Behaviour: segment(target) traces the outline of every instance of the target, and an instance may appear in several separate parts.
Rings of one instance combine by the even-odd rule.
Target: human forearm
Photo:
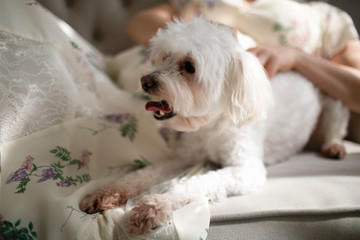
[[[302,52],[298,51],[294,62],[293,69],[305,76],[323,91],[330,96],[334,98],[339,99],[353,111],[356,112],[360,112],[360,70],[347,66],[334,63],[327,60],[315,57]]]
[[[149,41],[156,33],[158,29],[164,27],[167,21],[172,20],[175,14],[173,9],[170,4],[166,3],[156,7],[146,10],[141,11],[132,18],[128,24],[126,28],[126,33],[135,43],[147,46]]]
[[[295,70],[297,71],[306,77],[328,95],[334,98],[339,99],[350,108],[353,112],[360,112],[360,44],[357,42],[350,42],[343,51],[335,56],[330,60],[324,59],[307,54],[299,49],[287,46],[267,45],[261,45],[248,50],[256,55],[267,72],[270,79],[279,71],[284,71]]]

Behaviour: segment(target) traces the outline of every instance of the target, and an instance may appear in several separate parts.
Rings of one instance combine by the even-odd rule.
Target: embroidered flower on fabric
[[[38,183],[46,181],[52,179],[57,176],[57,174],[54,170],[53,168],[50,168],[42,170],[42,175],[41,175],[42,177],[37,181]]]
[[[26,169],[27,172],[31,171],[33,167],[33,164],[34,158],[30,155],[26,157],[26,159],[21,166],[22,168]]]
[[[26,169],[22,168],[19,169],[15,171],[16,172],[11,173],[7,179],[6,184],[11,184],[9,183],[20,181],[26,178],[27,176]]]
[[[116,129],[120,132],[122,137],[128,137],[131,142],[134,141],[138,128],[137,124],[138,120],[137,120],[136,116],[128,113],[122,113],[124,114],[120,114],[106,115],[100,118],[101,119],[107,122],[108,123],[100,123],[98,124],[100,128],[98,129],[94,129],[89,127],[83,126],[79,126],[79,128],[87,130],[91,132],[92,132],[93,137],[94,136],[100,133],[109,129]],[[109,123],[111,124],[106,124]]]
[[[63,187],[76,186],[85,182],[89,182],[91,179],[90,175],[86,173],[81,175],[78,175],[74,177],[70,176],[65,176],[64,172],[65,168],[72,166],[77,166],[77,170],[84,168],[89,168],[90,160],[92,153],[86,149],[82,151],[81,155],[79,159],[73,159],[70,152],[65,147],[57,146],[49,152],[54,155],[54,157],[58,161],[48,165],[44,165],[38,166],[32,162],[36,159],[30,155],[26,156],[24,161],[19,169],[9,175],[6,181],[6,184],[9,184],[13,182],[20,182],[16,188],[17,192],[14,193],[24,193],[27,188],[27,184],[34,178],[39,178],[36,183],[40,183],[51,180],[56,181],[56,185],[59,187]],[[38,172],[41,171],[41,174]]]
[[[85,151],[82,151],[82,154],[80,158],[81,166],[83,168],[87,168],[87,169],[89,168],[90,156],[93,154],[87,150],[83,150]]]
[[[129,119],[131,115],[127,113],[123,114],[118,114],[106,115],[104,116],[104,120],[106,120],[108,122],[112,123],[116,123],[120,124]]]
[[[70,182],[69,184],[65,179],[60,180],[62,181],[56,183],[57,186],[60,187],[69,187],[70,186]]]

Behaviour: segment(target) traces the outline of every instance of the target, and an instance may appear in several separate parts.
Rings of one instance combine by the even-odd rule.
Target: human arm
[[[286,46],[277,46],[263,45],[250,49],[249,51],[256,55],[268,73],[270,78],[274,76],[278,71],[284,71],[293,70],[297,71],[306,77],[326,93],[333,98],[340,99],[343,103],[349,107],[351,111],[360,113],[360,43],[356,41],[350,41],[343,50],[329,60],[324,59],[307,54],[299,49]]]
[[[126,28],[126,33],[132,40],[138,44],[147,46],[151,37],[155,35],[158,29],[164,27],[167,21],[171,21],[176,14],[175,10],[170,3],[166,3],[159,5],[152,8],[141,11],[138,13],[131,19]]]

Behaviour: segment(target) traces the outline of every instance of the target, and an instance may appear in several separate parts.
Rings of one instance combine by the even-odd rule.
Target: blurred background
[[[55,0],[37,0],[43,5],[56,15],[71,25],[81,35],[102,52],[106,54],[115,54],[135,44],[125,35],[125,27],[129,20],[134,14],[142,9],[148,8],[166,1],[167,0]],[[349,13],[353,19],[359,32],[360,29],[360,17],[359,13],[360,7],[360,0],[324,0],[327,2]]]

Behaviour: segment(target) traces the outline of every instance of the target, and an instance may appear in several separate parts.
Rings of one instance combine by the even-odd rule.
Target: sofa
[[[207,239],[360,239],[360,114],[352,114],[345,146],[348,153],[347,157],[341,161],[328,160],[313,152],[307,151],[302,152],[282,163],[268,167],[268,184],[260,191],[249,195],[230,198],[210,204],[210,227],[206,231]],[[94,0],[66,0],[62,1],[40,0],[39,2],[53,13],[68,23],[83,37],[102,53],[113,56],[121,52],[128,51],[135,44],[123,34],[127,21],[138,11],[164,1],[161,0],[110,0],[106,1]],[[360,3],[356,1],[327,1],[342,8],[352,14]],[[102,239],[121,239],[120,235],[114,233],[103,235]],[[42,239],[51,239],[51,230],[44,230],[42,235]],[[117,226],[116,219],[109,223],[113,232]],[[358,16],[354,15],[355,25],[360,28]],[[76,213],[76,208],[69,208],[71,213]],[[59,148],[50,150],[54,152],[63,150]],[[31,230],[32,226],[29,224],[27,229]],[[9,180],[2,177],[2,182]],[[89,126],[94,123],[87,122]],[[84,236],[90,236],[83,232]],[[55,207],[51,205],[47,208]]]

